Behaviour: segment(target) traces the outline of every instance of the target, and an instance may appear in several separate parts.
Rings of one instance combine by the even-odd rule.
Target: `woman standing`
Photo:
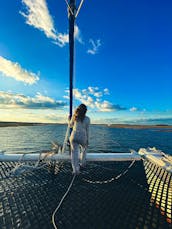
[[[70,138],[71,152],[71,160],[73,172],[75,174],[79,174],[80,170],[79,159],[79,152],[80,152],[79,148],[81,147],[81,166],[85,166],[86,162],[86,150],[88,146],[89,132],[90,118],[86,116],[87,109],[86,105],[82,104],[81,103],[75,111],[70,122],[70,127],[73,128]]]

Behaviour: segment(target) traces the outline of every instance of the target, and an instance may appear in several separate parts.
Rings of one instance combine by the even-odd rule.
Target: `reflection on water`
[[[172,132],[166,132],[147,130],[124,129],[118,128],[112,128],[101,125],[91,125],[90,130],[90,137],[89,152],[129,152],[130,149],[138,150],[139,148],[154,147],[160,149],[166,153],[172,154]],[[11,153],[22,153],[39,152],[45,150],[51,150],[51,141],[56,141],[62,144],[64,139],[67,127],[66,125],[44,125],[40,126],[32,126],[14,127],[10,127],[0,128],[0,150],[4,150]]]

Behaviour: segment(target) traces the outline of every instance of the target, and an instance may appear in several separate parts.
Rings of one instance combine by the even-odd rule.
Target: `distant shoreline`
[[[47,125],[50,123],[35,123],[21,122],[0,122],[0,127],[11,127],[26,126],[32,126],[43,125]]]
[[[142,125],[126,124],[111,124],[109,125],[107,126],[111,128],[116,128],[131,129],[154,129],[158,131],[172,132],[172,125],[163,125],[165,124],[157,125]]]
[[[168,131],[172,131],[172,125],[162,125],[164,124],[158,125],[143,125],[127,124],[92,124],[95,125],[101,125],[106,126],[112,128],[123,128],[130,129],[128,128],[133,129],[162,129],[167,130],[168,128]],[[0,122],[0,127],[9,127],[26,126],[30,126],[47,125],[59,125],[63,123],[36,123],[20,122]]]

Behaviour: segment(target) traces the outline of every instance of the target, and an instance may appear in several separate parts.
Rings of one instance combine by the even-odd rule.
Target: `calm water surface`
[[[134,129],[111,128],[99,125],[92,125],[90,128],[90,141],[89,152],[129,152],[130,149],[134,149],[137,150],[142,147],[155,147],[167,153],[172,155],[172,132],[166,132],[152,129],[146,130],[142,129],[138,130]],[[0,128],[0,151],[4,150],[9,153],[32,153],[39,152],[45,150],[51,150],[52,145],[51,142],[54,141],[58,142],[62,144],[65,136],[67,125],[44,125],[42,126],[34,126],[6,127]]]

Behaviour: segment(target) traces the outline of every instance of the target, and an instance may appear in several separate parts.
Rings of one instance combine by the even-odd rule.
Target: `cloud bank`
[[[5,77],[9,77],[14,79],[18,81],[21,81],[27,84],[31,84],[29,85],[36,83],[39,79],[39,78],[38,74],[33,73],[26,70],[22,68],[19,64],[6,59],[1,56],[0,57],[0,72],[2,72]]]
[[[119,105],[112,104],[111,102],[102,99],[103,96],[109,94],[109,90],[106,88],[101,91],[98,87],[91,87],[91,86],[86,89],[81,90],[79,89],[73,89],[74,98],[82,103],[83,103],[93,109],[95,109],[102,112],[109,112],[121,110],[126,110],[126,108],[122,107]],[[69,90],[66,90],[67,95],[66,95],[63,97],[69,99]]]
[[[67,105],[66,104],[66,103],[62,101],[57,101],[47,96],[42,95],[39,93],[37,93],[35,97],[31,97],[20,94],[15,94],[7,92],[1,91],[0,92],[0,109],[20,108],[29,109],[52,109],[61,108]]]

